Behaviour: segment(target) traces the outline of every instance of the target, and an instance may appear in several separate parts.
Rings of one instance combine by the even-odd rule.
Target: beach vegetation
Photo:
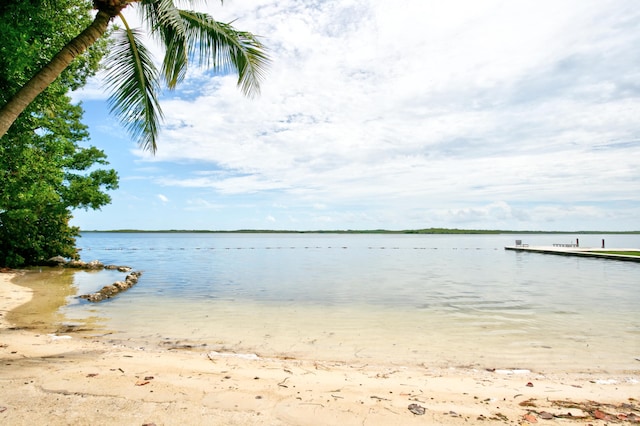
[[[111,201],[106,191],[118,187],[118,177],[116,171],[100,167],[108,164],[104,152],[85,144],[89,136],[86,126],[81,123],[82,107],[73,104],[67,95],[68,91],[82,86],[98,69],[100,59],[106,50],[106,41],[100,41],[82,55],[37,97],[0,140],[0,265],[13,267],[40,263],[53,256],[76,258],[75,238],[79,233],[78,228],[70,226],[71,210],[77,208],[100,208]],[[3,36],[0,42],[0,100],[4,101],[28,79],[33,70],[46,64],[48,56],[61,48],[78,27],[89,24],[92,18],[84,0],[56,0],[57,8],[41,7],[40,2],[22,1],[10,1],[0,5],[0,32]]]
[[[82,108],[72,103],[67,93],[83,86],[101,67],[105,70],[111,110],[143,148],[155,152],[162,113],[159,103],[161,81],[171,90],[185,78],[189,63],[207,67],[219,72],[238,74],[238,85],[244,94],[251,96],[259,93],[259,85],[269,60],[263,45],[254,34],[236,30],[232,25],[216,21],[207,14],[180,9],[170,0],[64,0],[22,1],[11,0],[0,3],[0,162],[0,265],[15,266],[40,263],[53,256],[76,258],[75,239],[80,229],[69,225],[72,208],[98,209],[111,201],[106,191],[118,188],[118,177],[114,170],[99,168],[107,164],[105,152],[92,147],[80,146],[90,138],[86,127],[81,122]],[[163,45],[165,54],[159,71],[143,41],[144,35],[139,29],[131,27],[121,12],[128,7],[137,7],[141,12],[149,34]],[[111,25],[117,17],[120,26]]]
[[[30,69],[30,77],[5,99],[0,110],[0,138],[4,135],[20,114],[80,56],[92,46],[109,35],[109,28],[116,18],[121,25],[113,28],[111,43],[105,61],[107,88],[110,93],[111,112],[119,118],[134,139],[145,149],[155,152],[162,113],[159,102],[161,81],[171,90],[185,78],[188,67],[192,63],[220,72],[235,72],[238,76],[237,84],[247,96],[257,94],[269,59],[262,43],[251,33],[237,30],[230,24],[217,21],[207,14],[178,8],[173,0],[80,0],[75,2],[78,13],[85,15],[94,7],[97,11],[95,18],[86,25],[75,26],[82,31],[67,41],[53,56],[38,50],[36,45],[30,53],[49,58],[45,63]],[[147,46],[143,43],[144,33],[130,26],[121,11],[134,6],[140,11],[148,34],[162,45],[165,53],[160,70],[156,66]],[[42,0],[40,7],[54,13],[63,5],[74,0]],[[5,19],[4,25],[14,34],[21,34],[23,21]],[[39,41],[55,35],[57,28],[53,26],[33,40]],[[18,3],[35,3],[10,1],[0,9],[4,13]],[[55,24],[65,25],[64,16],[52,19]]]

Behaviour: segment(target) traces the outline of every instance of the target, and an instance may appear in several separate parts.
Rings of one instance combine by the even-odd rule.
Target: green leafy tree
[[[81,106],[73,105],[66,94],[69,89],[80,87],[98,68],[99,61],[105,51],[106,42],[100,41],[83,54],[31,103],[5,136],[0,139],[0,265],[13,266],[39,263],[55,255],[76,258],[75,241],[79,229],[69,226],[72,208],[98,208],[110,202],[110,197],[103,191],[116,188],[118,183],[117,172],[98,168],[107,163],[105,154],[94,147],[84,148],[80,144],[88,139],[86,127],[81,123],[82,111]],[[0,100],[17,90],[34,71],[45,64],[49,54],[60,49],[79,26],[87,25],[92,21],[86,0],[51,0],[49,5],[54,7],[42,7],[38,1],[14,1],[0,4],[0,62]],[[88,13],[77,13],[83,9]]]
[[[67,103],[60,99],[55,116],[42,118],[46,123],[47,131],[40,127],[41,132],[23,132],[17,135],[12,132],[3,138],[0,148],[0,171],[2,178],[0,185],[0,265],[17,266],[28,264],[39,264],[53,256],[59,255],[69,258],[77,258],[75,239],[79,228],[70,226],[71,209],[80,208],[96,209],[110,202],[110,196],[103,191],[118,188],[118,177],[114,170],[100,169],[95,166],[108,164],[104,153],[95,147],[83,148],[77,144],[87,138],[86,126],[80,123],[82,108],[70,104],[67,97]]]
[[[193,62],[217,70],[238,72],[238,84],[245,94],[250,95],[257,93],[264,70],[269,61],[263,45],[253,34],[237,30],[229,24],[216,21],[207,14],[178,8],[173,0],[94,0],[93,5],[98,11],[93,22],[67,44],[27,82],[9,98],[0,110],[0,138],[4,135],[16,119],[39,94],[54,81],[73,60],[107,33],[108,27],[116,16],[124,26],[113,31],[115,42],[106,61],[107,77],[112,94],[111,101],[112,112],[120,118],[134,138],[145,148],[155,152],[157,148],[157,137],[162,114],[158,99],[161,78],[169,88],[173,88],[184,79],[189,63]],[[138,30],[130,27],[121,12],[125,8],[134,6],[140,9],[149,33],[162,43],[165,53],[160,72],[155,66],[141,39],[142,33]],[[21,22],[15,22],[16,29],[20,27]],[[197,3],[193,0],[186,3]]]

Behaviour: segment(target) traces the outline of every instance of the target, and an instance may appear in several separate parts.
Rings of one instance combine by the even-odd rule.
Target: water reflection
[[[106,319],[90,315],[74,321],[67,316],[63,308],[71,304],[81,303],[77,296],[86,292],[92,291],[103,282],[111,278],[108,273],[101,271],[84,271],[61,268],[32,268],[26,270],[26,273],[16,278],[14,284],[29,288],[33,293],[31,300],[11,311],[7,315],[7,320],[19,328],[36,330],[45,333],[68,333],[74,331],[90,331],[101,328]]]

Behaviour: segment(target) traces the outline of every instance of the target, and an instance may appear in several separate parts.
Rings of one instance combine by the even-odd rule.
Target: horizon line
[[[93,230],[80,230],[80,232],[130,233],[283,233],[281,234],[289,233],[328,234],[332,233],[339,234],[355,233],[378,234],[489,234],[640,234],[640,230],[616,231],[588,230],[573,231],[563,230],[546,231],[542,230],[511,230],[489,229],[471,229],[449,228],[430,228],[395,230],[381,229],[350,229],[342,230],[338,229],[330,230],[290,230],[256,229],[218,230],[198,229],[160,229],[156,230],[132,229],[123,228],[125,229]]]

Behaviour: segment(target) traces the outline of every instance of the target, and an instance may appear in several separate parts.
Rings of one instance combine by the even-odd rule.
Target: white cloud
[[[157,198],[161,200],[164,204],[165,203],[169,202],[169,200],[165,195],[161,194],[157,194]]]
[[[217,203],[211,202],[205,199],[199,198],[191,199],[187,200],[185,210],[197,211],[218,210],[224,208],[224,205]]]
[[[640,208],[640,50],[640,12],[635,1],[438,1],[327,0],[323,2],[296,0],[238,0],[220,5],[212,2],[209,11],[220,20],[237,20],[233,25],[262,35],[274,60],[259,99],[243,99],[232,76],[212,76],[193,69],[182,90],[166,96],[162,103],[167,120],[156,157],[136,150],[138,158],[171,170],[155,180],[160,186],[207,190],[224,197],[260,193],[271,202],[301,209],[290,216],[340,225],[353,220],[411,225],[428,217],[446,223],[521,225],[535,228],[554,220],[567,224],[587,219],[608,227],[611,215],[626,215],[626,223],[640,229],[640,222],[627,214]],[[190,164],[189,171],[172,171],[170,164]]]

